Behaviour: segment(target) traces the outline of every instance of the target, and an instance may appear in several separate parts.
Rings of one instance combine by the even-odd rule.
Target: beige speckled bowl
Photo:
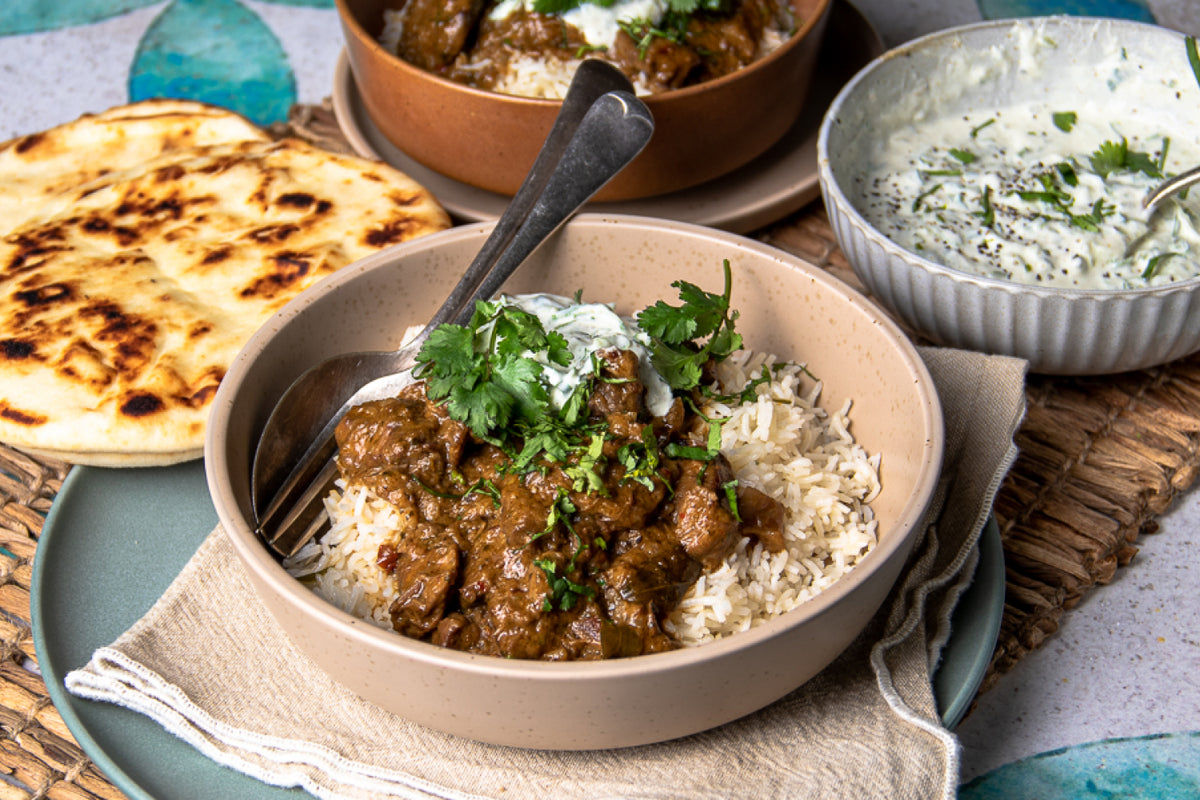
[[[562,749],[612,748],[661,741],[714,727],[765,706],[809,680],[845,649],[878,609],[914,544],[942,463],[942,410],[928,372],[910,342],[874,305],[822,271],[780,251],[737,236],[676,222],[586,214],[572,221],[518,270],[504,291],[583,292],[586,300],[610,299],[629,314],[660,298],[677,300],[670,282],[682,278],[719,291],[723,259],[729,258],[734,272],[733,302],[742,312],[738,324],[749,346],[802,361],[825,382],[821,402],[835,409],[852,397],[851,431],[869,451],[882,453],[882,492],[872,504],[879,520],[879,544],[854,571],[808,604],[751,631],[700,647],[606,662],[549,663],[508,660],[440,649],[357,621],[317,597],[282,569],[250,529],[249,468],[256,435],[280,393],[305,368],[338,352],[392,348],[406,326],[427,320],[486,237],[490,222],[460,227],[381,252],[342,270],[293,301],[258,332],[234,361],[215,399],[206,446],[206,470],[217,512],[256,590],[295,644],[335,679],[369,700],[421,724],[466,737],[513,746]]]
[[[396,0],[337,0],[350,66],[368,114],[386,138],[419,163],[462,183],[506,195],[516,193],[559,111],[560,103],[478,90],[442,78],[407,63],[387,51],[376,40],[383,27],[382,9],[397,6]],[[645,98],[657,124],[654,137],[633,164],[600,191],[596,200],[625,200],[657,195],[701,184],[743,166],[768,149],[789,130],[803,108],[828,19],[831,0],[792,0],[801,27],[789,41],[770,55],[733,74],[706,83]]]
[[[1151,367],[1200,351],[1200,277],[1156,287],[1122,290],[1088,290],[1029,285],[972,274],[944,266],[898,245],[866,219],[864,193],[871,156],[889,129],[888,115],[959,116],[976,109],[991,111],[1022,100],[1049,98],[1065,109],[1077,108],[1080,95],[1105,98],[1105,111],[1115,122],[1141,114],[1160,120],[1200,106],[1200,89],[1189,67],[1183,34],[1155,26],[1119,20],[1064,17],[977,23],[931,34],[891,50],[867,65],[844,87],[827,112],[818,137],[818,174],[826,207],[839,244],[870,293],[912,329],[939,344],[1024,358],[1033,372],[1068,375],[1108,374]],[[1089,71],[1097,53],[1116,47],[1134,68],[1161,81],[1150,89],[1110,91],[1111,74],[1097,67],[1090,80],[1075,79],[1079,70]],[[1031,69],[1017,44],[1036,32],[1057,43],[1040,70]],[[956,89],[962,53],[973,53],[978,85]],[[1174,138],[1198,135],[1183,123]]]

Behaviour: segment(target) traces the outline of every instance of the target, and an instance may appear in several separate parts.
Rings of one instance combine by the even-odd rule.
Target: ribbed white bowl
[[[858,276],[876,299],[912,329],[942,345],[1025,358],[1034,372],[1069,375],[1106,374],[1150,367],[1200,351],[1200,279],[1137,290],[1077,290],[1033,286],[976,276],[937,264],[900,247],[867,222],[851,200],[867,166],[863,155],[881,99],[904,92],[926,92],[933,96],[944,77],[937,74],[953,51],[1012,47],[1014,26],[1041,25],[1058,44],[1064,59],[1085,58],[1099,36],[1116,36],[1132,58],[1144,58],[1161,70],[1164,57],[1180,63],[1179,92],[1194,93],[1200,105],[1200,89],[1188,71],[1183,34],[1149,25],[1113,20],[1054,17],[1041,19],[993,22],[958,27],[924,37],[884,54],[860,71],[841,91],[824,118],[818,141],[818,169],[825,205],[838,242]],[[1047,91],[1047,87],[1018,79],[979,90],[980,103],[995,105],[1007,98]]]

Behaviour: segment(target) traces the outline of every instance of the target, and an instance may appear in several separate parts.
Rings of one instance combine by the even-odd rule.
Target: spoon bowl
[[[1174,176],[1165,180],[1149,193],[1143,202],[1144,207],[1148,208],[1167,198],[1192,186],[1200,183],[1200,166]]]

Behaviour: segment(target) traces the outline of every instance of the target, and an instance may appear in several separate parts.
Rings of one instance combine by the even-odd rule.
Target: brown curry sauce
[[[776,501],[750,487],[736,487],[736,513],[726,489],[733,476],[724,457],[707,460],[661,456],[652,475],[630,476],[619,458],[622,447],[644,446],[649,435],[661,453],[670,442],[703,449],[709,425],[677,398],[666,415],[653,418],[646,409],[635,354],[614,349],[600,354],[604,366],[588,403],[589,425],[605,437],[598,469],[603,489],[579,488],[567,464],[537,463],[536,468],[518,474],[504,449],[479,439],[425,395],[424,383],[413,384],[396,397],[355,407],[338,426],[339,467],[346,482],[361,485],[410,514],[413,521],[395,542],[381,546],[376,563],[396,581],[397,598],[389,608],[393,626],[399,633],[449,648],[503,657],[554,660],[614,658],[663,651],[678,647],[661,625],[703,570],[719,565],[743,536],[754,536],[772,551],[782,549],[783,509]]]

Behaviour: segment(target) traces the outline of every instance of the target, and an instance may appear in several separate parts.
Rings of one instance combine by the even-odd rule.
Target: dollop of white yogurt
[[[638,20],[648,20],[652,25],[661,22],[667,8],[665,0],[617,0],[607,7],[596,3],[585,2],[559,15],[562,20],[578,29],[590,45],[598,47],[612,47],[620,30],[620,23]],[[503,20],[518,9],[532,10],[533,0],[501,0],[488,15],[495,20]]]
[[[639,377],[645,388],[645,400],[648,411],[657,416],[665,416],[673,401],[673,394],[669,385],[653,366],[651,360],[651,339],[636,323],[617,314],[610,303],[579,303],[570,298],[544,293],[517,295],[505,295],[499,298],[502,303],[515,306],[537,317],[547,332],[557,332],[565,338],[572,356],[570,364],[564,366],[549,361],[544,354],[532,354],[542,365],[544,378],[551,392],[551,401],[555,408],[562,408],[581,381],[594,373],[592,358],[593,354],[612,349],[629,350],[637,355],[639,362]]]

